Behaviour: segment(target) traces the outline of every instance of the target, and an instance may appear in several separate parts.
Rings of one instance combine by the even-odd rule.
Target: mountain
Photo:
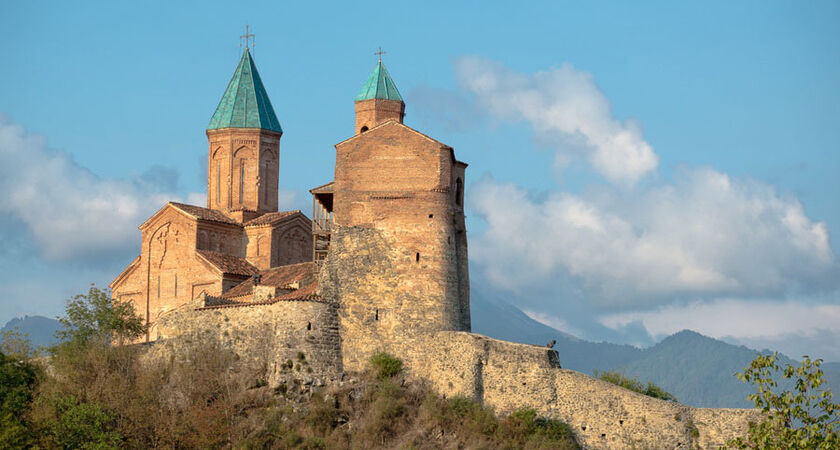
[[[21,318],[14,318],[7,322],[0,331],[3,332],[14,330],[27,336],[33,347],[37,347],[54,345],[57,341],[54,333],[63,327],[58,320],[40,316],[25,316]]]
[[[754,386],[742,382],[735,377],[735,373],[743,371],[759,352],[743,346],[736,346],[686,329],[666,338],[654,346],[644,349],[604,342],[598,343],[583,340],[535,321],[513,306],[495,297],[478,293],[471,299],[472,327],[474,332],[496,338],[537,345],[556,340],[560,363],[565,368],[589,374],[596,370],[618,370],[643,382],[653,382],[674,395],[684,404],[699,407],[754,407],[745,397],[755,391]],[[835,393],[840,394],[840,363],[824,363],[822,367],[828,387]],[[799,364],[785,355],[780,355],[779,364]]]

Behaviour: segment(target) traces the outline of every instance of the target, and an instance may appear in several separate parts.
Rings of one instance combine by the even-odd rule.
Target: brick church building
[[[169,202],[140,225],[141,253],[110,285],[115,299],[131,302],[149,327],[145,341],[158,340],[158,323],[163,316],[197,302],[238,305],[318,297],[318,270],[327,256],[335,226],[378,228],[398,232],[397,246],[411,265],[398,275],[411,278],[439,305],[429,311],[425,327],[469,330],[468,280],[463,209],[464,163],[457,161],[451,148],[404,125],[405,103],[380,59],[356,99],[354,136],[336,145],[335,181],[312,189],[313,203],[312,220],[299,211],[278,211],[278,182],[280,143],[283,131],[247,46],[205,132],[208,138],[207,204],[200,206]],[[382,299],[373,308],[363,308],[377,319],[395,313],[398,307]]]

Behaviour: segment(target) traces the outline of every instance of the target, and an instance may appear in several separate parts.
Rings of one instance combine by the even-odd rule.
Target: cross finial
[[[249,33],[249,26],[250,25],[246,24],[246,32],[245,34],[240,36],[240,48],[242,45],[242,39],[246,40],[245,41],[245,45],[246,49],[249,48],[249,43],[249,39],[251,39],[251,44],[250,46],[253,46],[253,40],[255,37],[255,35]]]
[[[382,50],[381,45],[379,48],[378,46],[378,51],[374,53],[374,54],[378,56],[379,62],[383,61],[382,60],[382,55],[387,53],[383,51]]]

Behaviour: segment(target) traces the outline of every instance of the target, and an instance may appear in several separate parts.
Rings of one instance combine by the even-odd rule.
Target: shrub
[[[106,410],[102,406],[95,403],[81,403],[74,397],[64,397],[57,399],[56,408],[58,415],[57,419],[50,423],[49,429],[51,436],[55,443],[64,448],[81,449],[119,449],[122,441],[120,433],[116,431],[116,422],[112,413]]]
[[[377,378],[381,380],[393,377],[400,373],[403,365],[402,361],[384,352],[380,351],[372,355],[369,362],[375,373]]]
[[[625,388],[638,393],[663,400],[677,402],[677,398],[660,387],[650,382],[645,385],[637,379],[629,377],[617,371],[604,371],[600,372],[596,370],[594,376],[602,380]]]
[[[500,433],[508,439],[521,443],[523,448],[544,448],[548,449],[571,448],[576,448],[571,430],[568,425],[559,421],[539,416],[535,410],[530,408],[522,408],[515,411],[502,421]]]

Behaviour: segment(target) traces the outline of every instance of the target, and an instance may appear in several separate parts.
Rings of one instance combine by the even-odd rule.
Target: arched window
[[[363,133],[369,130],[370,129],[366,126],[364,126],[360,129],[360,133]]]
[[[463,199],[463,183],[461,179],[457,177],[456,181],[455,192],[455,201],[456,205],[462,205]]]

